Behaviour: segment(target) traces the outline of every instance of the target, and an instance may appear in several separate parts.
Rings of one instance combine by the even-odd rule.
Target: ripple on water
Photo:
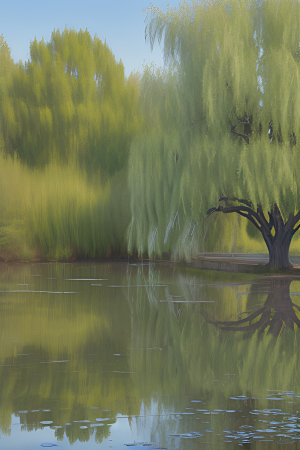
[[[44,442],[46,443],[42,443],[41,446],[42,447],[53,447],[57,446],[57,444],[51,443]]]
[[[171,434],[168,436],[173,437],[177,437],[185,439],[191,439],[198,438],[204,435],[198,432],[193,432],[192,430],[192,432],[176,434]]]

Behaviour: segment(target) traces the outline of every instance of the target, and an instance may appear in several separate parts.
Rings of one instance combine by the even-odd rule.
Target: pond
[[[274,276],[262,277],[192,270],[167,263],[131,263],[110,261],[101,263],[40,264],[36,263],[2,266],[0,275],[0,448],[8,449],[55,447],[65,449],[127,449],[237,449],[243,447],[258,449],[295,448],[300,438],[300,339],[297,330],[300,325],[300,278]]]

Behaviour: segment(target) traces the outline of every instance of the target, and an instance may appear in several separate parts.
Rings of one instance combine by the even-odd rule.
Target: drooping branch
[[[265,239],[272,239],[273,237],[271,233],[270,223],[268,223],[265,217],[261,206],[259,206],[255,212],[252,202],[244,199],[239,199],[235,197],[231,198],[225,197],[221,197],[219,200],[219,206],[216,208],[210,208],[207,212],[207,217],[211,214],[215,212],[230,213],[236,213],[243,217],[247,218],[263,235]],[[238,205],[234,204],[234,202],[241,203]]]

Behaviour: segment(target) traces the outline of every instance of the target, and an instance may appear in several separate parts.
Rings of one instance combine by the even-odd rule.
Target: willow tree
[[[156,41],[163,45],[165,62],[172,65],[172,72],[176,78],[180,109],[174,123],[168,123],[163,132],[165,138],[175,128],[178,138],[173,147],[173,153],[179,153],[183,166],[176,179],[180,192],[177,204],[178,210],[183,209],[184,220],[195,221],[200,227],[208,209],[209,215],[206,224],[218,213],[235,213],[245,218],[261,233],[270,254],[269,267],[291,268],[288,255],[291,239],[298,229],[300,220],[299,179],[297,172],[299,166],[300,118],[300,2],[291,0],[277,0],[255,1],[235,0],[231,1],[181,3],[178,9],[169,8],[165,14],[155,7],[149,8],[146,35],[152,47]],[[136,141],[135,146],[146,147],[142,137],[140,142]],[[138,228],[138,220],[131,226]],[[161,229],[159,233],[164,234],[166,230]],[[171,217],[173,213],[169,208],[168,212]]]

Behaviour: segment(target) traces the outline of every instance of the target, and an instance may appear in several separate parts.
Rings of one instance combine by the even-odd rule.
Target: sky
[[[23,63],[30,58],[29,48],[30,42],[36,37],[38,41],[43,37],[46,42],[50,40],[52,31],[56,29],[63,31],[65,27],[78,30],[87,28],[93,38],[96,33],[101,40],[106,42],[118,61],[122,59],[127,77],[134,70],[142,72],[144,63],[150,65],[152,61],[159,66],[163,65],[162,49],[157,44],[151,53],[149,41],[145,43],[145,25],[146,13],[142,11],[150,6],[150,2],[166,13],[168,4],[172,7],[177,7],[181,0],[0,0],[0,31],[11,50],[11,54],[16,63],[21,59]]]

